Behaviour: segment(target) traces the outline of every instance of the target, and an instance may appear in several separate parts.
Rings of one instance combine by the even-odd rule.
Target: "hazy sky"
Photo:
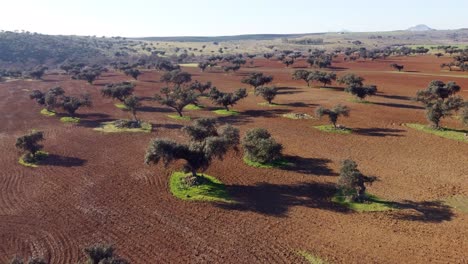
[[[120,36],[134,37],[141,36],[206,36],[269,33],[307,33],[345,30],[358,31],[383,31],[403,29],[419,24],[424,24],[437,29],[454,29],[468,27],[468,0],[447,0],[443,1],[423,0],[390,0],[386,1],[368,0],[244,0],[165,0],[3,0],[0,4],[0,30],[23,30],[48,34],[60,34]]]

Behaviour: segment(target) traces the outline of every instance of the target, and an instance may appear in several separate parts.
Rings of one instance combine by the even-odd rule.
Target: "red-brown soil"
[[[241,115],[222,118],[209,111],[215,108],[205,99],[201,99],[208,109],[185,112],[192,117],[210,116],[238,126],[242,133],[253,127],[266,127],[284,147],[284,153],[297,159],[298,167],[294,170],[248,168],[242,161],[242,152],[232,152],[222,161],[215,161],[207,172],[223,181],[239,204],[232,206],[182,201],[173,197],[167,189],[170,172],[179,169],[179,163],[168,167],[143,165],[143,156],[151,138],[162,137],[185,140],[180,128],[188,122],[166,118],[169,109],[148,101],[138,116],[155,124],[152,134],[103,134],[92,130],[99,122],[128,117],[128,113],[115,108],[112,101],[101,97],[99,91],[104,84],[129,79],[119,73],[109,72],[92,85],[60,75],[46,75],[43,81],[17,81],[0,84],[0,263],[6,263],[14,256],[41,256],[52,263],[75,263],[83,259],[82,248],[98,242],[113,243],[121,255],[133,263],[300,263],[304,261],[294,252],[304,250],[335,263],[468,263],[468,215],[435,202],[451,195],[468,195],[468,145],[406,128],[401,124],[409,122],[426,123],[423,109],[409,98],[419,89],[424,89],[432,79],[453,80],[462,86],[461,96],[468,98],[468,77],[466,73],[441,71],[439,64],[450,59],[424,56],[393,58],[384,61],[335,63],[338,75],[354,72],[365,77],[367,82],[378,85],[379,95],[368,99],[375,104],[359,104],[346,101],[352,97],[339,89],[329,90],[306,87],[304,82],[291,80],[292,69],[274,61],[258,60],[255,68],[244,68],[236,74],[213,72],[200,73],[197,68],[187,68],[197,80],[212,81],[221,91],[244,87],[239,80],[248,72],[259,71],[274,75],[274,86],[283,87],[275,102],[285,105],[274,107],[260,106],[261,98],[251,95],[234,107]],[[379,181],[368,188],[370,192],[382,198],[400,203],[403,209],[391,212],[369,213],[351,212],[331,203],[340,161],[346,158],[356,159],[363,174],[379,176]],[[92,108],[78,110],[83,122],[79,125],[62,124],[57,117],[46,117],[39,114],[41,108],[28,98],[28,90],[49,88],[59,85],[69,93],[90,92],[95,100]],[[356,130],[352,135],[327,134],[311,127],[327,123],[327,120],[292,120],[281,117],[282,113],[301,112],[312,114],[317,105],[331,106],[342,102],[351,108],[351,116],[338,122]],[[53,155],[47,164],[34,169],[23,167],[17,163],[19,154],[14,147],[15,138],[32,129],[45,130],[45,150]],[[136,95],[151,96],[162,86],[157,72],[145,72],[137,83]],[[404,64],[406,73],[397,73],[388,66],[393,62]],[[447,119],[443,125],[460,127],[457,121]],[[294,67],[306,65],[299,61]]]

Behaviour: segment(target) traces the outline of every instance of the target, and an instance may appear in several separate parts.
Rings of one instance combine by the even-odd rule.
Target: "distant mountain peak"
[[[417,25],[413,27],[408,28],[407,31],[430,31],[435,30],[429,27],[429,26],[422,24],[418,24],[420,25]]]

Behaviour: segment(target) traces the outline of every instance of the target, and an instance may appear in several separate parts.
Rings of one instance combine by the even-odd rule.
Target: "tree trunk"
[[[224,106],[226,111],[229,111],[229,107],[226,105]]]

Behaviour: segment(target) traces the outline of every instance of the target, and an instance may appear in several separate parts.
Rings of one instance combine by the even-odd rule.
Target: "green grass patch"
[[[298,251],[297,254],[303,257],[308,263],[313,264],[327,264],[327,262],[322,259],[318,257],[313,255],[310,253],[306,251],[300,250],[302,251]]]
[[[443,202],[444,204],[460,211],[464,213],[468,213],[468,196],[457,195],[444,199]]]
[[[47,152],[43,151],[39,151],[36,153],[36,157],[34,162],[27,162],[24,160],[23,155],[19,158],[18,163],[26,167],[30,167],[33,168],[37,167],[40,163],[40,161],[44,160],[49,154]]]
[[[126,111],[128,110],[127,106],[124,105],[126,104],[120,103],[116,103],[115,105],[114,103],[115,107],[117,107],[119,109]]]
[[[357,99],[355,98],[351,98],[353,99],[348,99],[347,101],[355,103],[366,104],[373,104],[375,103],[365,100]]]
[[[276,107],[281,106],[280,104],[274,103],[269,104],[268,102],[261,102],[263,103],[258,103],[258,105],[272,107]]]
[[[188,186],[184,183],[183,179],[188,175],[183,172],[175,172],[171,175],[169,185],[171,193],[176,197],[183,200],[198,201],[218,202],[233,203],[234,201],[230,197],[226,189],[224,184],[219,180],[214,177],[204,174],[200,175],[205,178],[205,182],[203,184],[196,186]]]
[[[39,112],[43,115],[48,116],[55,116],[56,114],[55,112],[47,110],[46,108],[43,109]]]
[[[186,106],[185,105],[184,110],[199,110],[204,108],[204,106],[198,105],[190,104]]]
[[[66,123],[78,123],[80,122],[80,118],[74,117],[61,117],[60,120],[61,122]]]
[[[189,116],[180,116],[177,114],[169,114],[171,115],[167,115],[167,117],[177,120],[180,120],[187,121],[191,120],[191,117]]]
[[[408,123],[404,125],[406,126],[423,132],[432,134],[445,138],[459,141],[463,142],[468,143],[468,138],[465,137],[465,133],[468,133],[468,130],[461,130],[446,128],[435,129],[430,127],[426,125],[414,123]]]
[[[186,63],[184,64],[180,64],[178,65],[182,67],[186,67],[197,68],[198,66],[198,64],[196,63]]]
[[[139,132],[150,133],[152,130],[152,126],[151,124],[146,122],[142,122],[141,128],[120,128],[115,126],[114,122],[110,121],[112,122],[105,122],[101,123],[101,126],[92,130],[103,132],[106,133],[112,133],[131,132]]]
[[[286,118],[297,120],[304,119],[316,119],[312,116],[304,113],[289,113],[287,114],[283,114],[282,116]]]
[[[233,110],[229,110],[229,111],[224,109],[220,109],[218,110],[214,110],[213,112],[219,115],[227,115],[225,116],[233,115],[237,115],[240,113],[238,112]]]
[[[329,133],[344,134],[351,134],[352,132],[352,130],[348,128],[336,128],[332,125],[322,125],[318,126],[315,126],[313,127],[321,131]]]
[[[250,160],[247,156],[244,156],[243,159],[244,163],[252,167],[259,168],[268,168],[266,169],[288,167],[294,166],[294,163],[292,163],[288,161],[285,159],[279,159],[274,161],[270,163],[261,163]]]
[[[383,200],[375,196],[370,194],[366,194],[368,198],[367,201],[361,203],[355,202],[347,201],[345,196],[342,196],[339,191],[334,197],[333,195],[332,202],[337,203],[355,211],[360,212],[375,212],[392,210],[396,209],[393,203]]]

